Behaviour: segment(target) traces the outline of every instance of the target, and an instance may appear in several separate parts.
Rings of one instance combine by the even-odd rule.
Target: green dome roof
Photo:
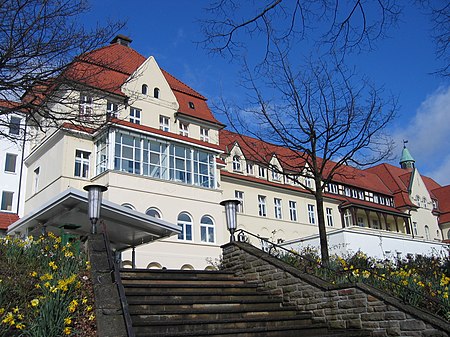
[[[407,149],[405,145],[403,149],[401,155],[400,162],[399,162],[403,169],[404,167],[405,169],[405,164],[411,164],[415,163],[415,161],[413,157],[411,155],[408,149]]]

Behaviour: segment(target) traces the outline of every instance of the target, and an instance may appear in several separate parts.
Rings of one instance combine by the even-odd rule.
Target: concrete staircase
[[[313,322],[311,312],[300,312],[291,307],[284,307],[280,298],[271,297],[265,294],[254,284],[250,284],[232,274],[224,272],[197,271],[157,270],[121,270],[121,277],[128,303],[134,331],[137,337],[144,336],[240,336],[244,337],[269,336],[281,336],[285,337],[296,336],[317,336],[336,337],[367,336],[367,332],[359,330],[329,330],[322,324]]]

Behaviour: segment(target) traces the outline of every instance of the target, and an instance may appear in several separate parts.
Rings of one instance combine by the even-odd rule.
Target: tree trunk
[[[316,182],[315,200],[316,198],[317,210],[318,221],[319,233],[322,263],[328,266],[329,262],[329,258],[328,245],[326,231],[325,218],[324,209],[323,192],[322,190]]]

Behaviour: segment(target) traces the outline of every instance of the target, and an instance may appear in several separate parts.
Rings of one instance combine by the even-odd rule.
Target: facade
[[[44,134],[37,131],[28,156],[24,160],[28,173],[25,200],[25,213],[31,212],[46,201],[69,188],[80,190],[86,185],[93,183],[108,186],[104,198],[114,203],[180,225],[181,233],[176,236],[135,247],[136,267],[146,268],[203,269],[219,258],[221,245],[228,240],[221,200],[237,197],[241,202],[238,219],[239,227],[276,242],[280,242],[313,235],[318,232],[315,199],[298,182],[314,187],[314,182],[308,177],[300,174],[294,178],[279,158],[289,150],[229,132],[214,116],[207,105],[206,98],[159,67],[154,57],[145,58],[131,48],[129,38],[118,36],[110,45],[89,53],[89,62],[79,67],[102,67],[104,59],[113,60],[114,66],[87,78],[81,78],[76,67],[69,72],[76,80],[76,85],[68,92],[67,86],[54,87],[52,94],[58,93],[62,97],[71,97],[71,103],[59,106],[62,112],[78,114],[81,124],[65,123],[57,128],[51,128]],[[438,216],[447,210],[444,206],[448,189],[419,174],[415,167],[398,168],[383,164],[364,171],[348,167],[342,168],[353,174],[353,179],[345,179],[341,176],[327,186],[325,205],[328,232],[345,227],[360,227],[380,232],[395,232],[397,236],[412,239],[420,236],[431,242],[443,240]],[[266,152],[269,164],[261,163],[248,149],[249,144]],[[129,249],[122,254],[125,265],[131,265],[132,253]],[[89,124],[93,116],[103,116],[100,125]]]
[[[18,111],[14,111],[15,104],[0,100],[0,111],[6,111],[0,115],[0,122],[1,134],[6,135],[0,138],[0,212],[16,214],[23,217],[24,211],[24,187],[26,176],[26,171],[21,164],[24,156],[24,152],[27,148],[27,143],[23,142],[25,119],[24,115]]]

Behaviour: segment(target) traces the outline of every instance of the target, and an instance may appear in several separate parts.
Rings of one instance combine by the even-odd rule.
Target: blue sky
[[[389,32],[390,37],[378,43],[374,52],[357,55],[352,58],[358,71],[367,75],[379,86],[399,97],[399,116],[389,129],[397,144],[396,157],[392,164],[397,165],[404,139],[409,140],[408,147],[421,173],[432,177],[441,184],[450,184],[450,81],[430,74],[439,67],[434,52],[434,46],[429,34],[430,25],[427,17],[409,5],[404,9],[402,20],[397,27]],[[90,0],[92,12],[86,15],[87,23],[105,22],[107,18],[127,20],[127,24],[121,33],[133,38],[132,47],[145,56],[154,56],[160,66],[213,101],[222,96],[229,100],[239,100],[244,91],[237,83],[239,79],[240,67],[216,55],[211,55],[195,43],[202,38],[198,21],[203,15],[203,8],[208,1],[188,1],[182,0],[168,1],[146,1]],[[225,123],[224,116],[217,116]]]

